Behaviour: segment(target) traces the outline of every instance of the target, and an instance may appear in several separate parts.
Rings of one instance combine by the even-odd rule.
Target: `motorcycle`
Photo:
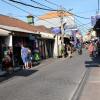
[[[78,49],[78,54],[81,55],[82,55],[82,49]]]

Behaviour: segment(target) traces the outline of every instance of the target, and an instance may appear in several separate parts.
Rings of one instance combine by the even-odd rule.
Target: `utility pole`
[[[62,8],[62,6],[59,11],[58,11],[60,19],[61,27],[61,49],[62,57],[64,57],[64,30],[63,23],[64,11]]]
[[[63,45],[64,42],[64,32],[63,21],[63,17],[64,11],[62,9],[61,14],[60,20],[61,24],[61,41]]]

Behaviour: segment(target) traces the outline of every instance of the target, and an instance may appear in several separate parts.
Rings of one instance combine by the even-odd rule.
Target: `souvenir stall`
[[[40,54],[41,55],[41,59],[46,59],[52,57],[53,57],[54,41],[54,35],[49,33],[45,33],[41,32],[40,35],[41,33],[41,37],[38,39],[39,43],[38,41]]]

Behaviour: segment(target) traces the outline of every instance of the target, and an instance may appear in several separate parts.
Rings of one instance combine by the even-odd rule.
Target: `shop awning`
[[[68,34],[66,34],[65,33],[64,38],[69,38],[69,40],[71,36]]]
[[[50,39],[54,39],[54,34],[47,33],[41,32],[40,33],[41,37],[44,38]]]
[[[14,32],[12,31],[19,32],[30,33],[34,34],[38,34],[38,33],[31,31],[26,30],[18,27],[14,27],[10,26],[0,25],[0,29],[5,29],[3,30]]]
[[[0,36],[8,36],[10,32],[11,31],[3,30],[5,29],[0,29]]]

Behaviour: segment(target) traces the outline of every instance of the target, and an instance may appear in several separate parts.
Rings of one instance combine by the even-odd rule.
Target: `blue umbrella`
[[[59,34],[61,31],[62,30],[58,27],[54,28],[51,30],[54,34]]]

